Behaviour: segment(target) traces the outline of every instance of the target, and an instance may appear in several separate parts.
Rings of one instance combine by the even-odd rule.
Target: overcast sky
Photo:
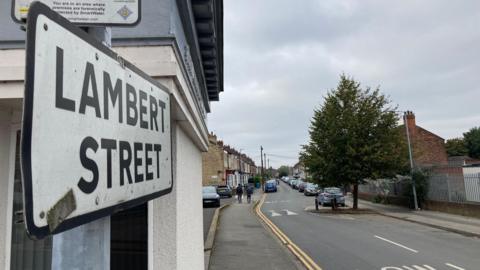
[[[446,139],[460,136],[471,127],[480,125],[480,1],[399,0],[395,1],[285,0],[224,0],[224,60],[225,86],[219,102],[212,103],[212,112],[209,116],[209,128],[228,144],[246,153],[259,164],[260,157],[259,148],[262,144],[273,167],[285,164],[293,165],[297,160],[300,145],[308,143],[308,129],[314,108],[320,106],[327,91],[336,87],[341,72],[353,77],[364,86],[378,87],[402,110],[412,110],[416,115],[417,124]]]

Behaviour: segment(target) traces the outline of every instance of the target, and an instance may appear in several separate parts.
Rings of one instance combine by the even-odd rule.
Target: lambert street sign
[[[35,0],[40,1],[73,23],[86,26],[132,26],[138,24],[141,18],[140,0]],[[28,11],[34,0],[12,0],[12,4],[11,15],[14,21],[18,23],[23,23],[27,18]]]
[[[66,230],[123,209],[137,205],[170,192],[172,188],[172,170],[170,108],[170,96],[164,87],[131,64],[41,3],[37,2],[30,7],[27,29],[27,54],[22,139],[22,169],[24,189],[24,203],[27,232],[37,238]]]

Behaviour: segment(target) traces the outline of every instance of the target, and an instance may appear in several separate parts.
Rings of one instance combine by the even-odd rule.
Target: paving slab
[[[247,204],[245,200],[241,205],[236,202],[221,211],[219,223],[210,261],[210,269],[215,270],[219,269],[224,270],[233,269],[237,270],[244,269],[250,270],[255,269],[289,270],[296,269],[301,269],[296,260],[281,244],[263,225],[257,218],[252,210],[253,204]],[[255,195],[254,200],[260,198]]]

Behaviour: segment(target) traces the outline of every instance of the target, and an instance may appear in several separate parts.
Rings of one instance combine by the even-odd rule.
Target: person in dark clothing
[[[236,187],[236,192],[238,200],[238,203],[242,203],[243,188],[242,188],[241,184],[238,184],[237,189]]]
[[[252,195],[254,191],[254,187],[251,185],[250,184],[247,188],[247,202],[250,203],[251,203],[251,195]]]

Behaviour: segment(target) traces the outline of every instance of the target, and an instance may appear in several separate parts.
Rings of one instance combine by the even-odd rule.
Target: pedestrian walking
[[[242,201],[243,189],[241,184],[238,184],[237,189],[236,187],[236,192],[238,200],[238,203],[242,203]]]
[[[247,191],[247,202],[250,203],[251,203],[251,197],[254,191],[254,189],[253,185],[249,185],[247,188],[246,193]]]

